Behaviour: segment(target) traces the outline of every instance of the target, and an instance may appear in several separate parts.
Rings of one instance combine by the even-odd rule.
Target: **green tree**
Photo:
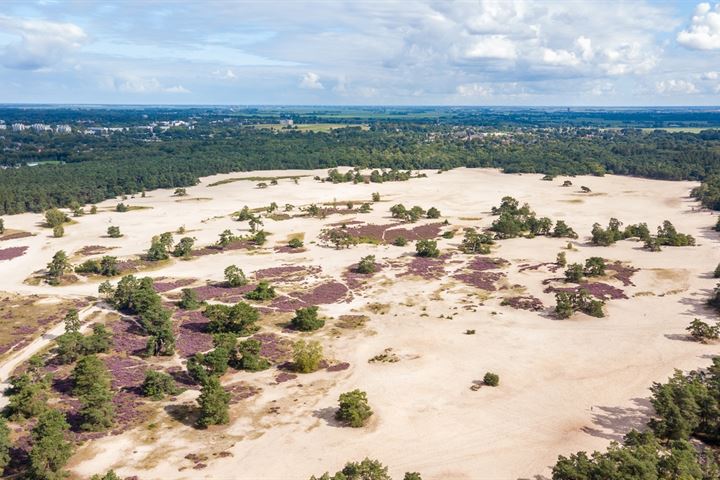
[[[167,395],[176,395],[179,391],[174,379],[166,373],[150,369],[145,372],[145,378],[141,387],[143,395],[154,400],[161,400]]]
[[[377,268],[376,260],[374,255],[369,255],[362,258],[358,264],[356,269],[358,273],[366,274],[370,274],[376,272]]]
[[[2,476],[6,467],[9,463],[11,458],[10,455],[11,442],[10,435],[10,430],[4,417],[0,417],[0,476]]]
[[[240,268],[235,265],[231,265],[226,267],[224,271],[224,277],[228,285],[232,287],[236,287],[246,285],[248,281],[244,273]]]
[[[341,394],[339,398],[339,408],[336,413],[336,419],[349,425],[354,428],[358,428],[364,426],[368,419],[373,413],[368,403],[366,393],[357,389],[352,391]]]
[[[82,419],[80,429],[88,431],[102,431],[113,425],[115,410],[112,400],[113,396],[110,376],[106,366],[99,358],[93,355],[89,355],[80,359],[73,370],[71,377],[74,383],[73,394],[80,400],[81,406],[79,413]]]
[[[4,234],[5,232],[5,228],[4,219],[0,218],[0,235]]]
[[[581,264],[577,263],[573,263],[566,268],[565,275],[565,281],[573,283],[580,283],[583,279],[585,274],[585,270]]]
[[[314,331],[324,326],[325,320],[318,317],[318,306],[312,306],[310,307],[300,308],[295,311],[295,316],[291,319],[291,324],[294,329],[302,331]]]
[[[31,433],[31,449],[29,453],[30,473],[31,478],[39,480],[62,480],[67,474],[63,469],[73,453],[73,445],[65,439],[69,426],[63,413],[57,410],[49,409],[39,417],[38,421]]]
[[[214,333],[232,333],[243,336],[248,336],[259,328],[255,324],[260,318],[258,310],[244,302],[240,302],[232,306],[217,304],[208,305],[203,313],[205,317],[209,319],[208,330]]]
[[[557,255],[556,260],[556,264],[561,267],[565,267],[567,264],[566,253],[564,252],[559,252]]]
[[[47,266],[47,271],[48,283],[55,285],[59,283],[59,278],[67,272],[71,270],[71,265],[65,252],[61,250],[55,253],[51,261]]]
[[[589,277],[596,276],[601,276],[605,275],[605,266],[606,268],[605,260],[601,257],[591,257],[586,260],[585,265],[584,274]]]
[[[310,373],[317,370],[323,358],[323,353],[321,344],[317,341],[311,341],[299,340],[293,344],[293,361],[295,369],[299,372],[304,373]]]
[[[225,424],[229,422],[229,410],[230,394],[224,390],[219,381],[216,377],[209,377],[202,387],[198,402],[200,413],[198,424],[201,427],[206,427],[210,425]]]
[[[565,319],[570,317],[574,312],[574,308],[570,293],[564,292],[558,292],[555,294],[556,298],[556,306],[555,311],[558,318]]]
[[[63,212],[56,208],[52,208],[44,212],[46,223],[48,227],[53,228],[61,225],[69,221],[68,216]]]
[[[190,258],[195,241],[192,237],[183,237],[175,246],[173,252],[173,256],[177,257]]]
[[[270,367],[270,362],[261,356],[262,343],[256,339],[248,339],[239,343],[237,347],[237,352],[241,356],[238,363],[238,367],[241,369],[251,371],[259,371],[264,370]]]
[[[90,480],[121,480],[121,478],[112,470],[110,470],[101,476],[100,474],[96,474],[92,476]]]
[[[276,293],[274,288],[266,281],[260,281],[254,290],[246,293],[245,297],[250,300],[261,301],[265,301],[270,300],[276,297]]]
[[[499,375],[496,374],[491,372],[486,372],[483,378],[483,382],[485,385],[492,386],[494,387],[499,385]]]
[[[194,310],[199,308],[203,305],[199,300],[197,292],[193,289],[189,288],[183,288],[181,292],[182,294],[181,299],[178,303],[179,307],[185,310]]]
[[[58,238],[60,238],[64,236],[64,228],[62,225],[58,225],[54,227],[53,228],[53,237]]]
[[[437,257],[441,254],[437,246],[437,242],[433,240],[419,240],[416,244],[416,252],[417,256],[422,257]]]
[[[427,212],[426,214],[427,218],[432,219],[436,219],[440,218],[441,214],[439,210],[435,207],[431,207]]]
[[[291,248],[301,248],[304,246],[303,241],[298,238],[293,238],[289,240],[288,245]]]

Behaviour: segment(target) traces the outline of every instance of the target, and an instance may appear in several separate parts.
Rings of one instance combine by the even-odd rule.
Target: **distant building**
[[[12,131],[17,131],[15,132],[22,131],[23,131],[27,129],[27,126],[21,123],[16,123],[12,124]]]
[[[57,125],[56,128],[56,132],[60,134],[68,134],[72,132],[72,128],[68,125],[66,124],[62,124],[64,125]]]
[[[50,131],[53,129],[49,125],[41,123],[36,123],[31,125],[31,127],[35,132],[39,132]]]
[[[279,123],[280,123],[281,126],[292,126],[294,125],[294,121],[291,119],[281,119]]]
[[[7,125],[4,123],[0,123],[0,130],[5,130],[7,129]]]

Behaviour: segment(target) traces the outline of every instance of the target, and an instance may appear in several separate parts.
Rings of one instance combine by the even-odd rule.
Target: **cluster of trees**
[[[566,282],[577,283],[581,283],[585,277],[596,277],[605,275],[605,271],[606,265],[605,260],[601,257],[591,257],[586,260],[584,266],[579,263],[570,264],[565,271],[565,278]]]
[[[372,168],[388,167],[399,170],[444,169],[459,167],[496,167],[510,173],[520,172],[575,175],[608,173],[666,179],[709,180],[697,195],[707,205],[715,205],[718,189],[712,179],[720,163],[717,135],[712,132],[680,133],[578,129],[532,130],[522,121],[525,130],[513,133],[510,144],[497,138],[469,139],[455,136],[446,125],[426,126],[420,118],[404,122],[376,120],[369,131],[350,128],[321,132],[289,131],[280,135],[268,129],[255,129],[234,125],[206,124],[182,133],[175,131],[160,135],[157,142],[140,141],[135,134],[114,134],[107,137],[68,135],[63,138],[25,135],[23,139],[35,148],[8,149],[0,163],[7,165],[23,165],[28,162],[53,160],[63,163],[5,169],[0,176],[0,215],[32,211],[42,211],[50,207],[67,206],[74,202],[85,205],[121,195],[159,188],[187,187],[197,183],[199,177],[220,173],[266,169],[294,169],[336,168],[339,164]]]
[[[502,198],[500,206],[492,208],[491,213],[499,217],[492,224],[489,230],[495,233],[496,237],[502,239],[513,238],[524,235],[530,238],[539,235],[570,238],[578,238],[577,234],[564,221],[560,220],[553,226],[553,221],[547,217],[538,218],[527,203],[521,206],[515,198],[508,196]]]
[[[265,301],[270,300],[276,297],[276,293],[274,287],[270,285],[267,281],[260,281],[255,289],[245,294],[245,298],[256,301]]]
[[[715,357],[707,370],[684,373],[678,370],[664,383],[654,383],[651,388],[651,402],[656,416],[647,423],[651,430],[643,433],[632,431],[625,437],[624,446],[613,442],[606,453],[595,452],[590,455],[582,452],[566,457],[560,456],[553,470],[553,480],[564,480],[614,478],[682,478],[703,480],[720,478],[720,467],[717,456],[713,449],[702,444],[695,446],[692,441],[696,439],[708,444],[717,445],[720,440],[720,417],[717,413],[720,408],[720,357]]]
[[[576,311],[580,311],[588,315],[599,318],[604,316],[603,308],[604,302],[593,297],[587,290],[580,288],[579,290],[567,292],[564,291],[556,292],[556,306],[555,311],[558,318],[565,319],[571,317]]]
[[[386,170],[373,170],[367,178],[361,174],[360,166],[353,169],[349,170],[344,173],[340,173],[336,168],[328,170],[328,176],[323,180],[335,183],[379,183],[395,181],[406,181],[414,177],[410,170],[406,171],[402,171],[394,169]],[[422,173],[415,177],[425,176]]]
[[[308,480],[393,480],[388,473],[388,468],[377,460],[366,458],[359,462],[349,462],[339,471],[332,475],[326,473],[318,477],[313,476]],[[406,472],[403,477],[403,480],[422,480],[421,474],[414,472]]]
[[[248,336],[260,329],[256,324],[260,317],[258,310],[243,301],[231,306],[222,304],[211,304],[206,307],[203,313],[204,316],[209,319],[208,328],[210,332],[222,334],[229,333],[241,336]]]
[[[686,329],[695,341],[706,342],[712,340],[717,340],[720,336],[720,325],[717,321],[713,326],[697,318],[695,318]]]
[[[104,256],[100,259],[90,259],[75,267],[75,272],[85,274],[95,274],[103,276],[111,277],[119,274],[120,272],[117,262],[117,257],[111,256]]]
[[[109,350],[112,338],[111,332],[102,324],[94,324],[92,327],[92,333],[88,336],[83,335],[80,331],[81,323],[77,310],[73,309],[66,314],[64,321],[65,327],[65,332],[56,338],[56,357],[60,363],[67,364],[74,362],[83,356],[106,352]]]
[[[423,240],[418,240],[416,243],[416,255],[420,257],[434,258],[439,257],[440,251],[437,245],[437,241],[427,239]]]
[[[593,244],[601,246],[609,246],[620,240],[631,238],[637,238],[645,243],[645,248],[652,251],[659,251],[662,246],[690,246],[695,245],[695,240],[691,235],[679,233],[670,221],[665,220],[662,225],[657,228],[657,236],[652,236],[646,223],[642,223],[629,225],[622,229],[622,222],[615,218],[610,218],[607,228],[602,228],[599,223],[594,223],[591,233]]]
[[[473,228],[466,228],[464,232],[464,237],[459,249],[464,253],[469,254],[481,254],[485,255],[490,253],[491,246],[495,243],[492,235],[485,233],[479,233]]]
[[[425,216],[429,219],[436,219],[441,217],[440,211],[436,208],[432,207],[426,211],[421,206],[414,206],[409,209],[402,204],[397,204],[390,207],[391,216],[394,218],[413,223],[420,219],[421,217]]]
[[[153,286],[153,280],[147,276],[139,280],[131,274],[122,278],[114,289],[107,281],[100,285],[99,289],[101,294],[107,295],[114,307],[121,311],[139,316],[141,325],[148,336],[146,351],[147,355],[170,355],[174,354],[175,340],[171,319],[171,312],[162,306],[162,299]]]

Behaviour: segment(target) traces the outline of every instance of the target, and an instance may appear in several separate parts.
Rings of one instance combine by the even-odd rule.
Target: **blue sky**
[[[490,1],[332,0],[237,1],[225,0],[183,1],[4,0],[0,5],[0,103],[267,104],[526,105],[720,105],[720,3],[690,1],[553,1],[519,0]]]

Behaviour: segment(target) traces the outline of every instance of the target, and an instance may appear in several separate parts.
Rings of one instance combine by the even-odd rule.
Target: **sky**
[[[0,5],[0,103],[306,105],[552,105],[573,106],[720,105],[720,2],[639,0],[623,1],[462,0],[330,0],[320,1],[142,0],[1,0]]]

